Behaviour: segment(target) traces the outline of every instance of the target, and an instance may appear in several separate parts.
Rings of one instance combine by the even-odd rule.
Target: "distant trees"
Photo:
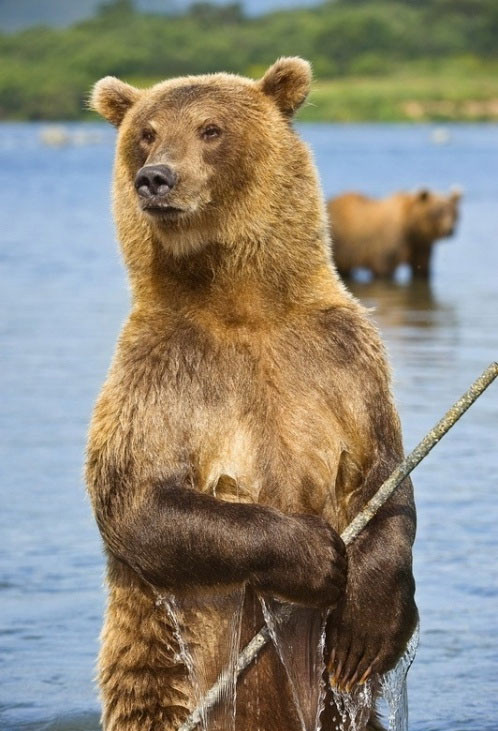
[[[244,16],[242,4],[237,2],[222,5],[218,5],[208,2],[194,2],[187,11],[189,15],[202,23],[209,25],[217,23],[229,24],[240,23],[244,20]]]
[[[101,17],[117,17],[129,15],[134,13],[134,5],[132,0],[106,0],[99,5],[97,11],[97,15]]]
[[[329,0],[316,7],[271,12],[262,17],[245,18],[240,2],[219,5],[208,2],[195,2],[185,13],[165,15],[138,13],[131,0],[108,0],[101,4],[95,17],[66,29],[32,28],[13,35],[0,34],[0,118],[54,119],[59,118],[75,119],[82,115],[89,87],[100,75],[113,74],[139,84],[180,74],[225,70],[249,74],[259,73],[280,54],[304,55],[313,62],[316,76],[326,78],[358,74],[369,75],[388,73],[400,64],[423,63],[445,59],[472,58],[478,64],[490,59],[498,59],[498,0]]]

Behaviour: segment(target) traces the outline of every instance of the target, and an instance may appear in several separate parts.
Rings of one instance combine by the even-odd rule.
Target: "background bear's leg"
[[[99,660],[99,679],[103,704],[103,731],[175,731],[188,714],[189,700],[189,687],[184,666],[175,659],[176,649],[170,618],[165,610],[156,606],[155,597],[138,585],[135,577],[126,567],[114,569],[113,580],[102,637],[102,647]],[[116,583],[116,575],[121,576]]]
[[[372,262],[370,267],[373,274],[376,278],[382,278],[387,279],[393,277],[399,262],[396,252],[389,252],[380,256],[376,260]]]
[[[414,278],[428,279],[430,275],[430,267],[432,251],[432,244],[426,245],[419,244],[413,246],[410,257],[410,266],[413,279]]]

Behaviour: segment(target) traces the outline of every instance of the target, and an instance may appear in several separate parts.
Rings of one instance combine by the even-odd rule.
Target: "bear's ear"
[[[267,71],[259,83],[262,90],[265,94],[273,98],[278,107],[285,116],[291,117],[305,100],[309,92],[312,78],[311,66],[308,62],[298,57],[287,57],[277,60]]]
[[[89,107],[97,112],[103,117],[117,127],[120,125],[127,111],[138,99],[141,94],[140,90],[112,76],[107,76],[96,83],[92,90],[89,102]]]
[[[462,198],[463,194],[463,189],[459,186],[455,185],[450,188],[450,198],[455,201],[459,201]]]
[[[417,191],[417,199],[420,201],[427,202],[425,201],[429,200],[431,194],[429,190],[424,188]]]

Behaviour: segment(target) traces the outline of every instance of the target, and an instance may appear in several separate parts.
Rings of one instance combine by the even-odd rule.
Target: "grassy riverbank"
[[[337,121],[342,122],[357,121],[498,121],[498,64],[471,69],[455,64],[451,67],[431,70],[407,66],[394,74],[375,77],[358,76],[341,78],[327,81],[316,80],[309,102],[299,115],[303,121]]]

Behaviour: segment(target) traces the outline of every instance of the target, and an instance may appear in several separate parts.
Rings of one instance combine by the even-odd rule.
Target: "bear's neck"
[[[255,321],[281,315],[292,310],[315,309],[329,306],[345,298],[345,292],[329,260],[324,230],[306,231],[306,236],[297,237],[295,232],[292,241],[282,241],[281,236],[265,236],[264,242],[251,238],[234,242],[212,241],[205,243],[197,250],[179,257],[169,253],[161,240],[152,237],[150,243],[152,254],[147,271],[135,272],[131,277],[136,308],[178,313],[198,311],[212,314],[231,323]]]

